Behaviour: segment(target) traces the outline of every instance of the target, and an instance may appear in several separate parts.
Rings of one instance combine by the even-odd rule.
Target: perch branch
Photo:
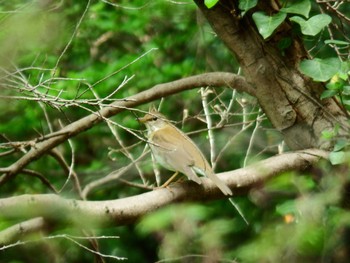
[[[182,183],[175,183],[166,188],[159,189],[134,196],[115,200],[99,201],[86,201],[66,199],[54,194],[28,195],[24,195],[0,199],[0,209],[2,219],[25,219],[37,217],[42,217],[46,221],[63,223],[68,224],[84,225],[86,228],[99,226],[117,226],[129,224],[134,222],[144,215],[170,204],[178,202],[199,201],[205,201],[218,199],[225,197],[213,182],[206,178],[202,178],[202,185],[189,181]],[[244,168],[218,174],[218,175],[232,190],[234,196],[245,194],[255,186],[286,171],[302,171],[316,163],[322,158],[328,158],[328,153],[321,150],[312,149],[296,152],[291,152],[275,156]]]
[[[27,235],[31,233],[35,233],[43,230],[47,227],[46,226],[44,219],[40,217],[37,217],[14,225],[5,229],[5,230],[0,231],[0,246],[21,239]]]

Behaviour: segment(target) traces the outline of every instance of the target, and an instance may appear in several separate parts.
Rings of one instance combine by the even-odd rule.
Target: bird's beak
[[[138,121],[142,123],[146,123],[153,119],[154,117],[153,115],[147,114],[143,117],[138,118]]]
[[[145,117],[147,117],[145,116],[143,117],[141,117],[137,118],[138,121],[142,123],[148,122],[147,121]]]

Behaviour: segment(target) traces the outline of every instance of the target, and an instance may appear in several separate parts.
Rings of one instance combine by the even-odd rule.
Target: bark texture
[[[264,40],[258,32],[249,12],[243,18],[238,14],[237,1],[223,0],[210,10],[204,5],[203,0],[194,0],[211,25],[214,31],[236,57],[248,82],[255,88],[255,95],[264,111],[274,126],[282,133],[287,144],[292,150],[316,147],[314,148],[328,149],[332,148],[332,142],[321,140],[321,131],[334,129],[335,124],[339,124],[342,128],[341,134],[345,134],[348,129],[345,113],[333,99],[319,100],[320,95],[324,88],[323,83],[315,83],[299,72],[297,67],[301,59],[308,57],[301,40],[291,35],[291,28],[286,20],[268,40]],[[254,11],[261,10],[271,15],[278,10],[278,5],[273,3],[274,1],[261,1]],[[280,39],[286,36],[292,37],[292,45],[282,53],[277,46]]]

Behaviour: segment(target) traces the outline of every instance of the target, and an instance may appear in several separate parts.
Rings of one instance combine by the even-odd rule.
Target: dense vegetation
[[[16,1],[0,3],[0,64],[1,68],[0,97],[0,246],[0,262],[110,262],[125,258],[130,262],[307,262],[347,262],[350,215],[348,211],[349,141],[348,111],[350,106],[349,4],[342,1],[248,1],[124,1]],[[245,180],[227,182],[235,195],[225,200],[220,193],[186,182],[179,182],[180,189],[191,190],[175,200],[162,203],[171,189],[154,190],[152,195],[146,195],[173,173],[153,164],[143,126],[136,120],[147,112],[152,103],[197,143],[217,173],[236,171],[248,174]],[[247,41],[245,46],[233,47],[219,25],[223,20],[228,29],[230,19],[236,24],[247,23],[246,34],[253,37],[265,53],[282,60],[287,69],[302,75],[307,92],[306,101],[322,109],[315,114],[327,124],[297,116],[287,128],[284,113],[291,111],[288,104],[274,115],[270,107],[281,102],[272,85],[270,95],[257,88],[266,84],[263,78],[272,71],[276,74],[276,84],[284,73],[261,66],[260,79],[255,81],[248,66],[263,58],[247,60],[249,52],[256,54],[252,43]],[[119,204],[140,214],[130,219],[107,218]],[[200,75],[200,81],[183,88],[176,80],[191,81],[191,76]],[[311,131],[304,128],[303,120],[307,123],[321,123]],[[292,105],[299,109],[300,98],[289,98]],[[303,150],[296,155],[291,154],[283,160],[283,152]],[[103,204],[105,218],[93,204]],[[282,159],[268,159],[280,153]],[[178,196],[178,189],[174,186],[174,196]],[[155,205],[146,210],[151,200]],[[308,139],[309,132],[316,138]],[[133,196],[141,199],[126,199]]]

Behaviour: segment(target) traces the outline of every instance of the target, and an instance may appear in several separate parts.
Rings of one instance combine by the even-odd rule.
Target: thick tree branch
[[[36,218],[34,218],[14,225],[4,230],[0,231],[0,246],[6,244],[19,240],[32,233],[37,233],[37,232],[45,230],[46,226],[44,219],[40,217]]]
[[[157,85],[147,90],[124,99],[113,102],[111,105],[70,124],[58,131],[47,135],[33,146],[31,150],[10,166],[6,168],[1,168],[0,172],[6,173],[0,179],[0,184],[3,184],[8,179],[19,172],[31,162],[39,158],[53,148],[70,138],[89,129],[100,122],[129,108],[135,107],[155,100],[164,97],[190,89],[206,86],[211,86],[215,87],[222,86],[227,86],[236,90],[254,95],[254,89],[247,83],[243,77],[231,73],[219,72],[212,72],[189,77],[167,83]]]
[[[299,71],[299,62],[308,56],[301,39],[296,34],[292,34],[292,28],[287,19],[280,25],[276,33],[265,39],[260,35],[249,11],[245,16],[239,16],[238,1],[222,0],[212,8],[207,8],[203,0],[193,0],[197,5],[210,24],[217,35],[235,56],[239,63],[247,82],[256,88],[255,94],[260,106],[274,127],[281,132],[287,145],[294,150],[310,148],[319,148],[328,150],[333,148],[333,141],[322,140],[322,131],[327,130],[332,130],[336,125],[340,125],[338,136],[348,136],[349,132],[348,120],[341,107],[332,99],[320,99],[320,95],[324,90],[324,83],[313,81]],[[276,11],[275,1],[259,1],[253,12],[260,11],[270,14]],[[280,42],[284,37],[291,39],[291,45],[282,52],[279,46]]]
[[[25,219],[37,217],[42,217],[49,222],[51,221],[88,227],[100,225],[101,226],[118,226],[133,223],[142,216],[150,212],[172,203],[194,201],[205,201],[218,199],[224,197],[220,190],[217,188],[213,182],[206,178],[202,178],[202,186],[190,181],[183,183],[176,183],[167,188],[160,189],[135,196],[115,200],[103,201],[86,201],[65,199],[59,196],[53,194],[35,195],[24,195],[8,198],[0,199],[0,205],[1,217],[4,219]],[[217,174],[233,190],[234,196],[245,194],[254,186],[286,171],[301,171],[318,162],[320,158],[328,158],[328,153],[320,150],[313,149],[311,150],[289,153],[278,155],[247,167],[228,172]]]

